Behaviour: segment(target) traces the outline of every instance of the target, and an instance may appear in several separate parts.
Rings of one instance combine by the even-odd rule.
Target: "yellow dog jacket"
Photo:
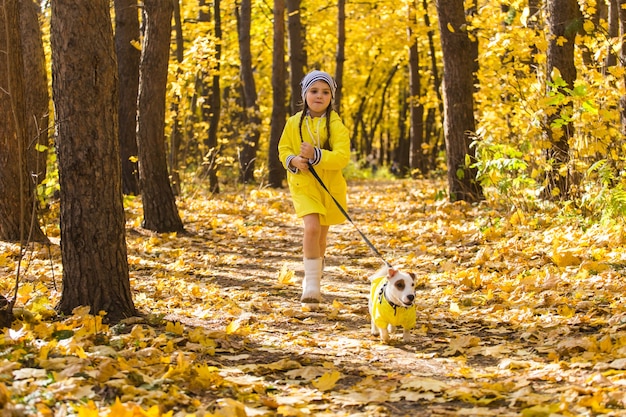
[[[385,285],[388,283],[386,275],[372,280],[371,292],[372,308],[372,318],[377,328],[386,328],[390,325],[408,330],[412,329],[416,323],[416,311],[414,306],[405,307],[392,304],[388,301],[384,295]]]

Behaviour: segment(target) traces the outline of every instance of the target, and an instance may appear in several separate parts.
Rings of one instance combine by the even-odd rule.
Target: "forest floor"
[[[350,223],[331,228],[323,284],[324,302],[320,311],[306,311],[299,302],[302,267],[300,221],[294,216],[288,190],[242,189],[208,197],[199,193],[178,202],[187,233],[158,235],[141,229],[141,204],[139,198],[127,198],[128,256],[134,302],[142,315],[111,326],[79,309],[72,317],[55,317],[52,310],[60,295],[61,267],[59,246],[33,248],[22,262],[23,279],[17,303],[22,318],[0,340],[0,407],[15,415],[70,416],[325,416],[626,416],[626,313],[624,272],[626,259],[622,226],[587,224],[580,218],[549,209],[532,214],[436,199],[446,189],[443,182],[421,180],[385,181],[351,181],[349,188],[349,211],[356,224],[393,266],[417,274],[417,325],[408,344],[398,332],[387,345],[370,334],[367,300],[370,276],[382,265]],[[19,247],[0,242],[0,276],[4,295],[12,290]]]

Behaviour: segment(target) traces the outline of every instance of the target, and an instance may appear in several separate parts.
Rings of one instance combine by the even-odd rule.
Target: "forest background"
[[[43,65],[23,65],[24,90],[35,90],[44,79],[45,111],[36,115],[36,131],[27,142],[37,155],[29,164],[29,176],[37,179],[36,198],[43,246],[2,243],[3,289],[11,309],[18,303],[15,320],[4,332],[0,400],[7,413],[148,415],[197,413],[203,415],[405,414],[417,410],[434,415],[459,412],[471,415],[613,415],[623,410],[624,339],[620,279],[624,263],[622,223],[626,200],[623,178],[624,114],[623,4],[619,2],[416,2],[190,2],[96,2],[99,20],[75,5],[59,0],[37,8],[38,32],[20,38],[24,53],[29,39],[41,41]],[[368,219],[365,228],[401,265],[420,270],[422,327],[415,330],[416,344],[381,346],[365,336],[366,314],[358,300],[367,291],[365,278],[345,287],[342,276],[363,277],[375,267],[343,227],[331,252],[328,291],[333,302],[319,315],[294,309],[296,260],[284,256],[298,247],[297,224],[288,219],[289,207],[272,149],[285,117],[296,109],[297,70],[324,69],[340,80],[337,108],[352,134],[354,158],[346,173],[354,191],[351,211]],[[78,75],[94,67],[89,57],[123,55],[98,45],[89,28],[115,36],[122,32],[119,17],[130,10],[137,22],[137,36],[121,43],[134,49],[147,86],[162,87],[163,111],[147,123],[141,121],[161,99],[140,88],[130,123],[121,118],[95,136],[112,138],[102,154],[86,140],[98,126],[85,122],[69,126],[66,97],[71,88],[91,113],[114,114],[91,90],[83,90]],[[10,218],[17,212],[26,222],[33,217],[10,205],[8,179],[21,177],[3,172],[0,229],[7,241],[23,242],[24,232],[7,239]],[[470,74],[470,116],[462,129],[449,129],[457,105],[468,97],[452,82],[459,73]],[[446,69],[445,37],[467,39],[472,60]],[[136,161],[145,166],[163,156],[166,175],[155,182],[176,196],[176,204],[159,204],[164,189],[152,190],[145,177],[156,178],[161,166],[141,176]],[[16,15],[10,7],[33,2],[3,2],[3,40],[11,58]],[[2,86],[9,98],[0,107],[11,137],[16,91]],[[115,219],[93,216],[81,225],[76,207],[98,207]],[[146,58],[151,39],[166,52],[154,68]],[[100,187],[102,176],[121,201],[108,206]],[[150,210],[166,206],[173,210],[165,224],[153,221]],[[88,277],[80,268],[93,266],[99,257],[111,260]],[[473,195],[456,194],[455,180],[470,182]],[[276,54],[282,21],[287,49]],[[66,50],[55,38],[86,42]],[[62,257],[63,287],[58,289],[54,277]],[[137,312],[134,305],[153,313],[109,323]],[[122,77],[130,67],[119,67],[120,96],[127,91]],[[124,135],[140,147],[124,154]],[[14,152],[8,139],[0,154],[9,160]],[[95,314],[103,297],[109,320]],[[451,10],[461,11],[461,21],[447,18]],[[74,22],[86,32],[69,33]]]

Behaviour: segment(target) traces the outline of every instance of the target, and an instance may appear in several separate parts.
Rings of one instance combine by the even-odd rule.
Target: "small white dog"
[[[410,342],[410,330],[416,325],[416,311],[413,303],[415,299],[415,274],[403,272],[384,266],[369,278],[371,283],[371,289],[368,306],[371,319],[371,333],[375,336],[379,335],[382,342],[389,342],[389,333],[394,332],[396,327],[403,327],[403,342]]]

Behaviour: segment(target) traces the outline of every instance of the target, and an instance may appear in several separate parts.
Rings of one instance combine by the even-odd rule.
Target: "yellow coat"
[[[372,312],[371,313],[374,324],[379,328],[386,328],[390,325],[408,330],[412,329],[416,323],[416,311],[415,306],[406,307],[400,306],[392,306],[382,293],[383,287],[387,282],[387,277],[383,276],[372,280],[371,291]]]
[[[341,224],[345,218],[332,199],[310,172],[292,172],[287,166],[289,157],[300,154],[301,140],[299,130],[301,111],[289,118],[284,129],[278,145],[279,159],[287,170],[287,179],[296,215],[302,217],[308,214],[316,213],[320,214],[320,224],[325,225]],[[333,111],[330,118],[331,128],[330,146],[325,146],[328,141],[326,123],[326,118],[313,118],[307,116],[310,133],[306,123],[302,123],[302,136],[303,140],[321,148],[330,148],[331,150],[321,149],[321,157],[313,167],[326,186],[338,202],[346,209],[347,197],[347,184],[341,170],[349,164],[350,154],[350,142],[348,130],[343,123],[337,113]],[[318,135],[321,143],[317,143],[316,138],[310,134]]]

